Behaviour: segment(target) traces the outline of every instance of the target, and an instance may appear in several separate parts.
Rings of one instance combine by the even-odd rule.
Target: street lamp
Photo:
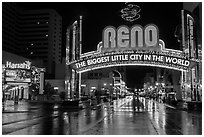
[[[54,87],[54,90],[58,90],[59,88],[58,87]]]

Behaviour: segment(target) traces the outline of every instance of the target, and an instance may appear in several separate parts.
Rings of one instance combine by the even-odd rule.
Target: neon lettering
[[[116,47],[116,42],[115,38],[116,36],[115,29],[113,27],[109,27],[105,29],[104,32],[105,35],[103,35],[104,43],[104,48],[110,48],[111,47],[112,48]]]
[[[105,57],[104,57],[93,59],[87,60],[87,65],[92,65],[102,63],[110,61],[109,60],[109,56]]]
[[[79,68],[87,66],[86,65],[85,61],[83,61],[75,64],[77,69],[78,68]]]
[[[176,58],[169,57],[165,57],[167,63],[170,63],[179,65],[188,67],[190,65],[190,61]]]
[[[143,30],[141,26],[134,26],[131,30],[131,47],[133,47],[133,48],[138,46],[139,47],[143,47]]]
[[[148,47],[155,46],[158,42],[157,28],[154,26],[150,25],[146,27],[145,30],[145,43]]]
[[[106,27],[103,32],[103,48],[107,49],[110,48],[141,48],[146,46],[147,47],[153,47],[157,45],[158,43],[158,30],[156,26],[152,25],[147,25],[144,29],[140,26],[136,25],[130,29],[126,26],[120,26],[117,30],[117,31],[112,27]],[[117,35],[117,39],[116,37]],[[117,42],[117,46],[116,44]]]
[[[128,47],[129,43],[129,31],[127,27],[119,27],[119,28],[117,32],[117,41],[118,47]]]
[[[23,63],[13,63],[9,61],[7,61],[6,64],[6,68],[10,68],[15,69],[15,68],[26,69],[30,69],[31,67],[31,62],[27,61],[26,61]]]

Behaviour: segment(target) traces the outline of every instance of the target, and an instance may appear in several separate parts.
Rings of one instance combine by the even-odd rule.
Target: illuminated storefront
[[[43,87],[44,75],[45,69],[36,67],[31,64],[33,63],[29,60],[25,60],[26,58],[21,57],[11,53],[3,52],[2,69],[2,94],[3,100],[13,100],[17,101],[20,100],[29,99],[30,90],[29,87],[31,84],[35,83],[40,93],[38,94],[42,94],[43,92]]]
[[[28,87],[31,82],[31,63],[30,61],[26,61],[22,63],[15,63],[8,61],[5,62],[7,63],[2,65],[3,69],[3,76],[4,80],[3,81],[3,91],[6,96],[7,99],[12,99],[16,98],[23,99],[28,99],[29,88]]]
[[[124,71],[124,67],[123,69],[116,67],[112,67],[114,68],[100,69],[91,71],[86,73],[82,73],[81,90],[81,96],[84,97],[89,97],[89,98],[93,96],[95,91],[99,91],[101,96],[111,97],[109,96],[112,94],[116,97],[117,94],[119,96],[117,97],[124,95],[126,91],[126,86],[124,81],[122,80],[126,77],[124,77],[124,73],[117,72],[117,68],[118,69],[122,71]],[[120,73],[121,76],[117,75]]]

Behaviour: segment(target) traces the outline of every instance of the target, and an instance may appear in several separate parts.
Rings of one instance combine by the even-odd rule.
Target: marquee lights
[[[31,82],[31,72],[27,70],[19,69],[6,69],[5,72],[5,81],[8,82],[18,82],[27,83]]]
[[[186,57],[184,53],[182,51],[178,50],[171,49],[165,48],[165,44],[163,40],[159,39],[159,43],[157,44],[159,44],[158,48],[153,47],[155,48],[153,48],[149,51],[146,52],[157,52],[157,51],[161,53],[162,54],[167,55],[171,55],[180,57],[184,57],[184,58]],[[92,56],[94,56],[100,54],[101,54],[102,51],[101,50],[103,46],[103,43],[102,42],[98,42],[100,43],[97,45],[97,49],[98,50],[89,52],[82,54],[81,53],[81,58]],[[104,54],[114,54],[116,52],[133,53],[133,50],[126,50],[122,51],[118,50],[117,51],[111,52],[107,52]],[[71,64],[69,63],[71,62],[67,62],[67,65]],[[142,49],[144,49],[143,53],[145,50],[145,48]],[[141,50],[137,50],[138,52]]]
[[[135,65],[139,64],[146,65],[144,64],[152,65],[160,67],[165,67],[178,70],[183,70],[187,71],[189,67],[193,65],[196,62],[193,60],[188,61],[185,57],[179,56],[172,56],[175,54],[166,54],[162,52],[154,52],[148,51],[150,52],[144,51],[135,51],[129,52],[125,51],[127,52],[112,52],[108,54],[108,53],[103,54],[99,54],[94,56],[87,57],[71,63],[72,68],[76,69],[76,71],[80,72],[84,70],[85,69],[89,69],[89,68],[93,69],[95,68],[99,68],[103,66],[110,67],[113,65],[111,64],[118,65],[116,64],[127,65]]]
[[[38,68],[34,66],[32,66],[31,69],[32,72],[30,73],[32,74],[31,77],[31,83],[33,83],[37,84],[38,87],[40,87],[40,82],[42,82],[41,77],[43,80],[44,78],[42,78],[41,73],[42,74],[44,74],[42,73],[46,71],[45,68]]]
[[[181,71],[187,71],[182,68],[183,67],[177,68],[173,66],[165,66],[161,64],[162,65],[152,64],[142,63],[128,64],[122,63],[124,64],[119,64],[115,63],[117,64],[110,64],[103,66],[105,65],[101,66],[96,66],[91,68],[87,68],[89,67],[83,69],[79,71],[78,72],[78,73],[82,73],[94,70],[106,68],[110,67],[121,66],[144,66],[157,67],[171,69]]]
[[[3,71],[2,75],[4,79],[4,82],[12,84],[11,83],[17,84],[15,83],[27,84],[36,83],[38,87],[43,87],[40,84],[42,83],[44,78],[41,75],[43,74],[44,76],[45,68],[38,68],[34,66],[31,66],[31,62],[29,61],[24,61],[24,63],[14,63],[10,61],[8,61],[4,64],[2,64],[3,69],[2,69]]]
[[[144,28],[139,25],[135,25],[130,28],[126,26],[120,26],[117,30],[111,26],[106,27],[103,32],[103,42],[100,42],[97,46],[97,50],[82,54],[81,53],[80,59],[71,61],[72,62],[66,62],[66,64],[71,66],[71,68],[76,70],[76,72],[80,73],[96,69],[109,67],[116,66],[123,66],[136,65],[149,66],[160,67],[177,70],[182,71],[188,71],[188,69],[193,67],[200,60],[195,60],[194,58],[190,59],[182,52],[183,51],[170,49],[165,48],[165,44],[163,40],[159,39],[159,31],[157,26],[153,24],[147,24]]]

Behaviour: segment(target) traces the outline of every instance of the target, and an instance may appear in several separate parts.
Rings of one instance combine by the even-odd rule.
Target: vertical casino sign
[[[196,57],[197,53],[196,55],[196,30],[195,19],[192,14],[188,11],[184,10],[182,10],[182,38],[183,51],[190,57],[188,58],[192,58]]]
[[[181,12],[182,18],[182,43],[183,51],[187,56],[190,60],[191,59],[193,58],[198,59],[198,52],[197,37],[196,33],[197,31],[196,22],[196,18],[191,12],[186,10],[182,10]],[[199,63],[197,63],[197,64],[195,67],[191,68],[189,72],[185,72],[183,75],[184,83],[190,84],[191,98],[194,101],[198,99],[197,97],[198,85],[199,81],[200,83],[200,78],[202,79],[199,75]]]
[[[45,68],[38,68],[34,66],[32,66],[31,69],[31,83],[35,83],[39,90],[39,94],[43,94],[44,90],[44,76]]]

